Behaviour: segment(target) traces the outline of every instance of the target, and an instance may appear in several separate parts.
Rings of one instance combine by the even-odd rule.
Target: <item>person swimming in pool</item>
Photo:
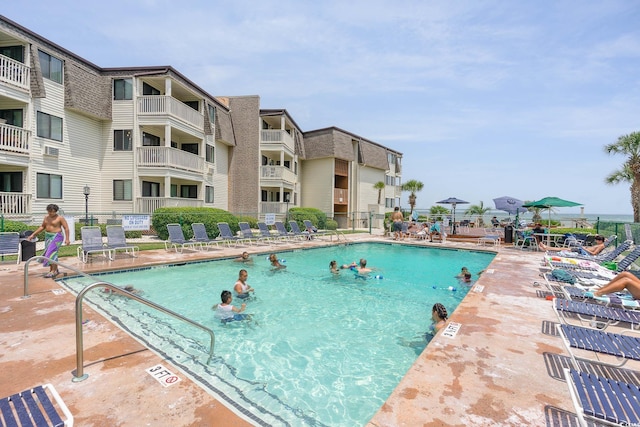
[[[463,266],[461,269],[460,273],[455,276],[457,278],[464,278],[465,274],[469,273],[469,272],[468,268]]]
[[[271,264],[272,270],[277,270],[286,269],[286,266],[282,265],[279,261],[275,253],[273,253],[269,255],[269,260]]]
[[[357,270],[359,274],[367,274],[371,272],[372,270],[371,268],[367,268],[367,263],[366,259],[362,258],[361,258],[359,262],[359,265],[356,270]]]
[[[249,263],[253,263],[253,259],[250,257],[248,252],[244,251],[241,255],[240,257],[234,259],[235,262]]]
[[[133,285],[127,285],[122,288],[122,289],[130,293],[137,295],[142,295],[145,293],[141,290],[135,289]],[[118,290],[116,290],[109,288],[105,287],[103,290],[104,293],[111,294],[118,294]]]
[[[446,325],[448,317],[447,311],[443,304],[439,303],[435,303],[432,308],[432,317],[431,315],[432,322],[429,328],[428,335],[435,335],[441,329]]]
[[[246,304],[243,302],[240,308],[236,307],[231,304],[232,300],[232,295],[230,291],[224,290],[221,294],[221,303],[213,305],[212,309],[216,311],[215,315],[224,323],[232,321],[240,321],[248,319],[249,315],[245,314],[241,314],[246,308]]]
[[[337,265],[337,261],[336,260],[332,260],[329,265],[330,269],[330,272],[333,274],[339,274],[339,270]]]
[[[234,286],[234,290],[236,293],[236,297],[242,299],[246,299],[250,297],[250,293],[252,293],[255,291],[246,281],[248,277],[247,269],[240,269],[239,272],[239,276]]]

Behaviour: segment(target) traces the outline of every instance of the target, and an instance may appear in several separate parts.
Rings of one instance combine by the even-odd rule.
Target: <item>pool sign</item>
[[[448,323],[445,329],[442,333],[443,336],[450,338],[454,338],[461,327],[461,323],[457,323],[451,322],[452,323]]]
[[[142,230],[150,230],[150,215],[123,215],[122,220],[122,225],[125,231]]]
[[[168,387],[180,381],[180,378],[167,369],[163,365],[159,364],[155,366],[147,369],[146,368],[146,372],[150,374],[154,378],[161,384],[165,387]]]
[[[265,214],[265,223],[268,225],[274,225],[276,216],[275,213],[267,213],[269,214]]]

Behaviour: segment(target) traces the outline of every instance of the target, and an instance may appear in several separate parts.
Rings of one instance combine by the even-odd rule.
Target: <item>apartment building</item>
[[[41,217],[49,203],[57,203],[68,213],[83,213],[87,202],[90,213],[151,213],[159,207],[206,206],[264,218],[264,214],[275,214],[281,218],[294,206],[318,207],[347,227],[354,218],[349,212],[360,211],[380,213],[398,203],[401,153],[337,128],[323,129],[304,133],[285,109],[261,109],[259,96],[214,97],[170,66],[101,68],[0,15],[0,213],[9,218],[28,220]],[[374,185],[378,180],[386,183],[380,204]]]

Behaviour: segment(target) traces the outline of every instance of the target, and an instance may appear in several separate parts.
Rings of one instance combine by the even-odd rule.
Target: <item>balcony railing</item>
[[[0,212],[4,215],[23,215],[31,213],[30,203],[31,199],[31,194],[27,194],[15,192],[0,192]]]
[[[262,148],[274,148],[278,145],[283,145],[288,148],[291,152],[295,151],[293,138],[287,132],[283,130],[278,130],[269,129],[265,130],[261,130],[261,141]]]
[[[193,125],[199,129],[203,129],[204,123],[204,118],[202,114],[178,100],[170,96],[158,95],[146,95],[138,98],[138,114],[142,116],[154,116],[171,115],[188,123]]]
[[[19,127],[5,124],[0,124],[0,150],[5,151],[9,151],[28,154],[29,150],[29,141],[30,131]]]
[[[334,188],[334,204],[339,205],[347,205],[348,203],[348,189],[342,189]]]
[[[284,202],[260,202],[260,213],[263,214],[270,213],[281,214],[285,214],[287,210],[287,204],[290,209],[297,206],[292,203],[288,204]]]
[[[156,209],[164,207],[203,207],[203,201],[201,200],[189,198],[181,198],[173,197],[169,198],[159,197],[142,197],[137,199],[137,204],[136,208],[138,213],[153,213]]]
[[[293,184],[297,182],[296,176],[290,169],[283,166],[261,166],[260,173],[261,171],[261,178],[267,180],[281,180]]]
[[[197,155],[181,150],[169,147],[150,146],[137,148],[138,152],[137,163],[139,167],[165,167],[190,171],[200,173],[204,173],[205,159]]]
[[[30,68],[24,64],[20,62],[0,54],[0,81],[6,83],[13,85],[25,90],[30,90]]]

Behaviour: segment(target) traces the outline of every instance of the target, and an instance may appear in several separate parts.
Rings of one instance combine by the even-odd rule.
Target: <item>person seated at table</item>
[[[535,234],[534,237],[539,244],[541,241],[541,236],[539,236],[535,235],[536,234],[543,234],[545,233],[545,229],[540,223],[536,223],[533,228],[531,232]]]
[[[626,290],[631,294],[634,299],[639,300],[640,298],[640,278],[633,274],[627,271],[623,271],[616,275],[609,283],[594,291],[586,292],[582,295],[586,297],[597,297]]]
[[[570,250],[580,252],[580,254],[585,255],[597,255],[605,249],[604,240],[605,240],[603,236],[597,235],[595,239],[596,244],[592,246],[588,247],[581,247],[573,248]],[[545,245],[541,241],[538,245],[539,248],[544,251],[554,251],[558,252],[563,251],[567,251],[569,248],[555,247],[550,247]]]
[[[491,220],[491,223],[494,228],[498,228],[500,225],[500,223],[496,216],[493,216]]]

